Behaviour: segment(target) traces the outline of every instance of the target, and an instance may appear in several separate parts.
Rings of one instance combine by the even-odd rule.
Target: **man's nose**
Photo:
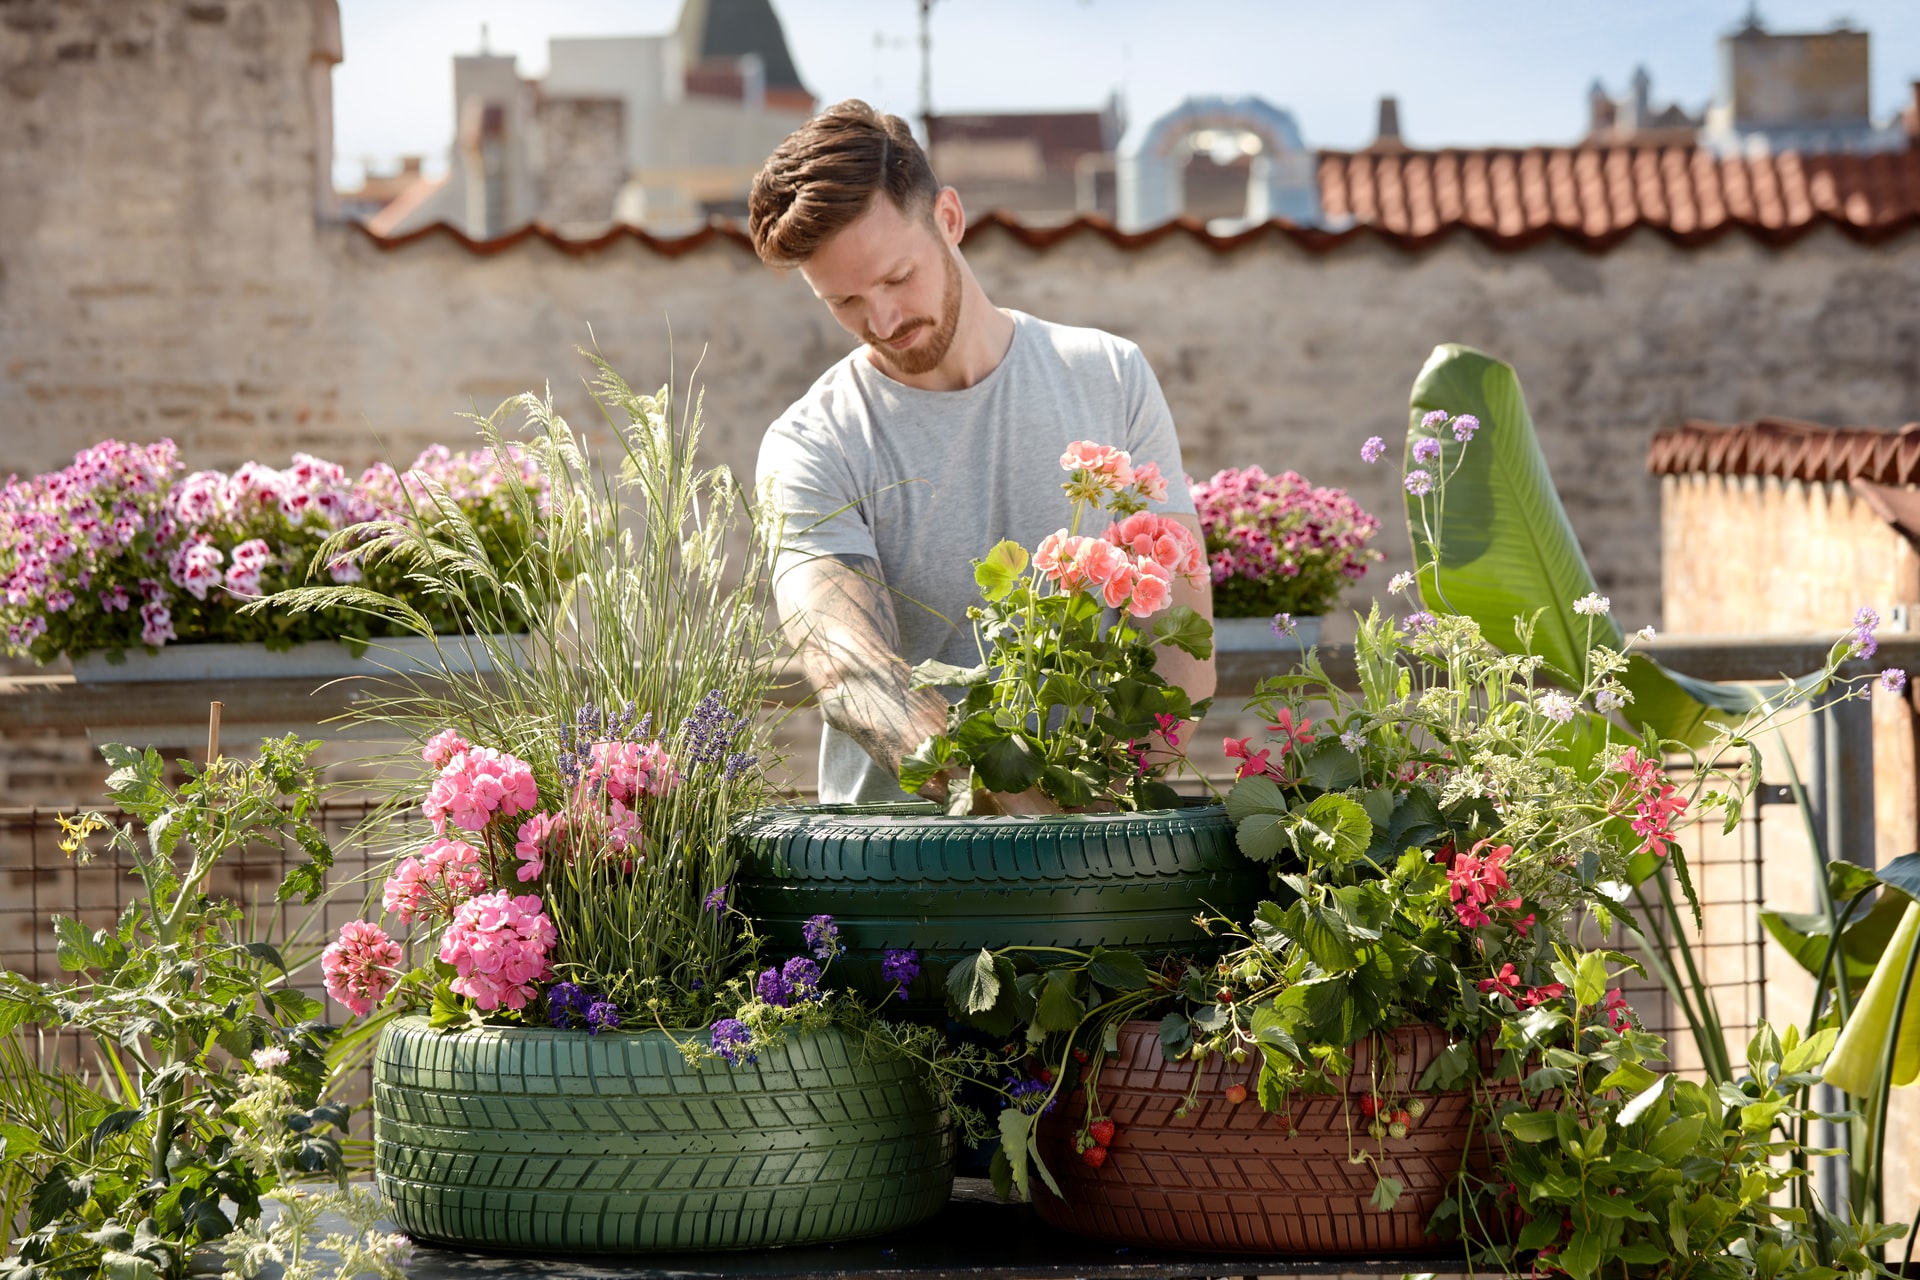
[[[892,298],[868,302],[868,327],[875,336],[885,338],[894,336],[904,317],[902,308]]]

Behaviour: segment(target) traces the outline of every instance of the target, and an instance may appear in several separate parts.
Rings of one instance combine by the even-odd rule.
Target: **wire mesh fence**
[[[396,848],[423,843],[431,830],[417,811],[379,820],[373,802],[335,802],[323,805],[318,819],[336,854],[328,895],[313,905],[275,901],[275,890],[298,855],[289,847],[263,843],[239,849],[216,869],[208,889],[246,906],[250,937],[273,942],[288,962],[291,986],[326,1001],[318,954],[343,923],[377,910],[381,877]],[[90,929],[111,927],[141,890],[129,858],[105,852],[81,865],[59,848],[59,818],[76,816],[75,808],[0,808],[0,965],[44,983],[62,980],[50,918],[69,915]],[[1700,923],[1686,925],[1704,984],[1712,991],[1736,1057],[1767,1009],[1767,947],[1758,914],[1765,886],[1762,811],[1756,805],[1731,834],[1705,833],[1687,851],[1702,905]],[[1701,1064],[1685,1017],[1653,978],[1628,977],[1623,991],[1647,1027],[1668,1037],[1676,1069],[1697,1073]],[[370,1068],[363,1066],[338,1083],[338,1099],[363,1109],[371,1093]],[[58,1046],[64,1061],[81,1062],[80,1045]],[[346,1011],[327,1002],[325,1018],[343,1022]],[[414,962],[413,943],[397,926],[393,930]],[[359,1137],[367,1134],[364,1111],[354,1125]],[[1618,929],[1611,944],[1631,951]]]

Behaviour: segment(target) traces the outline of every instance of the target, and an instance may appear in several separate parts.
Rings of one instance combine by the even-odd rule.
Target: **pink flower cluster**
[[[1468,853],[1455,853],[1448,868],[1449,896],[1458,919],[1465,928],[1476,928],[1490,923],[1487,908],[1516,910],[1522,906],[1522,898],[1512,892],[1505,867],[1513,852],[1511,845],[1496,846],[1481,854],[1491,841],[1481,841]]]
[[[447,758],[423,805],[424,814],[433,824],[436,833],[444,835],[448,824],[473,832],[482,832],[495,817],[507,818],[536,808],[540,800],[531,768],[525,762],[492,748],[469,746]]]
[[[449,915],[457,905],[481,891],[486,885],[486,874],[482,868],[479,850],[467,842],[441,837],[429,843],[418,857],[404,857],[386,881],[383,890],[383,908],[404,924],[431,917]]]
[[[336,940],[323,951],[321,961],[326,990],[330,996],[356,1016],[365,1016],[394,986],[403,957],[402,949],[377,924],[355,920],[343,925]]]
[[[1070,444],[1060,457],[1060,467],[1071,475],[1063,487],[1074,502],[1109,507],[1127,513],[1142,510],[1147,503],[1167,501],[1168,483],[1155,462],[1136,464],[1126,450],[1085,440]]]
[[[457,975],[451,984],[453,992],[472,998],[480,1012],[523,1009],[534,994],[534,984],[552,976],[549,952],[557,940],[557,931],[543,909],[542,899],[532,894],[514,896],[504,889],[473,897],[458,906],[438,949],[438,959],[453,966]]]
[[[59,622],[55,645],[90,618],[130,612],[133,584],[159,586],[149,577],[161,557],[160,546],[175,533],[165,513],[165,491],[179,467],[176,447],[167,439],[146,447],[110,440],[80,452],[70,467],[25,481],[11,476],[0,493],[0,574],[9,652],[27,654]],[[148,624],[164,631],[164,616]]]
[[[142,643],[156,647],[180,638],[175,625],[193,627],[186,639],[258,638],[227,633],[242,625],[228,608],[279,585],[262,579],[269,570],[297,582],[323,538],[354,523],[381,518],[404,519],[417,510],[438,519],[428,494],[435,491],[477,518],[506,512],[519,487],[531,488],[543,510],[548,504],[548,484],[534,460],[516,448],[455,455],[442,447],[428,449],[405,474],[382,463],[354,478],[339,464],[298,453],[284,470],[249,461],[229,474],[207,470],[184,475],[172,441],[143,446],[110,440],[76,454],[73,466],[25,481],[11,478],[0,492],[0,611],[8,651],[41,659]],[[357,582],[364,571],[351,551],[328,566],[334,582]],[[173,591],[193,597],[184,607]]]
[[[1306,579],[1274,598],[1270,608],[1264,595],[1242,615],[1238,610],[1223,616],[1260,616],[1282,610],[1297,613],[1323,613],[1344,582],[1359,579],[1382,555],[1367,545],[1381,527],[1377,518],[1363,510],[1344,490],[1315,486],[1291,470],[1273,478],[1256,466],[1218,471],[1210,480],[1191,486],[1216,588],[1236,583],[1260,586]]]
[[[641,797],[666,795],[680,780],[672,758],[659,741],[620,741],[596,742],[591,747],[585,779],[588,785],[602,785],[610,798],[629,805]]]
[[[1062,592],[1095,591],[1109,607],[1126,609],[1133,617],[1147,617],[1171,603],[1171,575],[1166,567],[1148,559],[1132,557],[1124,548],[1103,539],[1073,535],[1061,530],[1044,538],[1035,553],[1035,566]]]

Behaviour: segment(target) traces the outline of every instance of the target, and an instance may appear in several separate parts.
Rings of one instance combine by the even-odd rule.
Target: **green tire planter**
[[[1203,907],[1245,919],[1268,892],[1267,871],[1239,853],[1232,823],[1221,805],[1197,805],[1175,810],[1034,817],[947,817],[928,805],[800,806],[760,810],[734,828],[741,860],[736,903],[771,938],[773,955],[802,949],[801,927],[814,914],[832,915],[849,953],[834,964],[834,976],[864,990],[880,991],[879,960],[887,949],[919,950],[924,972],[909,994],[916,1004],[940,1001],[946,971],[955,960],[980,949],[1018,945],[1200,952],[1218,945],[1193,923]]]
[[[512,1026],[439,1034],[418,1017],[396,1021],[382,1036],[374,1061],[375,1165],[377,1183],[396,1225],[417,1239],[482,1249],[575,1253],[617,1253],[758,1248],[839,1240],[902,1229],[937,1213],[950,1197],[954,1140],[948,1117],[909,1061],[868,1059],[857,1040],[836,1028],[793,1037],[752,1064],[690,1066],[664,1031],[599,1035]]]

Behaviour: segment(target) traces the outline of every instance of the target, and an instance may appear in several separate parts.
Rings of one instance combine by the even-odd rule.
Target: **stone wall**
[[[382,250],[356,229],[316,220],[313,179],[328,129],[310,86],[331,57],[330,3],[13,0],[0,26],[0,420],[0,471],[49,468],[101,435],[176,436],[195,465],[224,465],[306,449],[358,463],[463,434],[457,414],[549,382],[571,415],[587,412],[575,346],[592,342],[636,380],[700,381],[718,455],[747,465],[763,426],[849,345],[797,276],[769,273],[730,238],[669,258],[629,238],[578,257],[533,239],[485,256],[440,237]],[[1501,253],[1462,233],[1412,255],[1367,238],[1316,257],[1276,232],[1226,254],[1179,234],[1130,250],[1086,232],[1039,252],[992,228],[967,242],[970,260],[995,300],[1061,321],[1104,326],[1139,341],[1161,375],[1195,473],[1251,461],[1351,487],[1389,518],[1389,551],[1405,555],[1390,475],[1357,462],[1357,442],[1401,427],[1408,384],[1436,341],[1469,341],[1518,366],[1566,503],[1602,584],[1624,619],[1659,618],[1658,488],[1641,466],[1649,433],[1687,417],[1736,420],[1767,413],[1847,424],[1920,419],[1920,236],[1867,247],[1822,230],[1781,251],[1733,235],[1690,249],[1645,231],[1598,255],[1552,242]]]

